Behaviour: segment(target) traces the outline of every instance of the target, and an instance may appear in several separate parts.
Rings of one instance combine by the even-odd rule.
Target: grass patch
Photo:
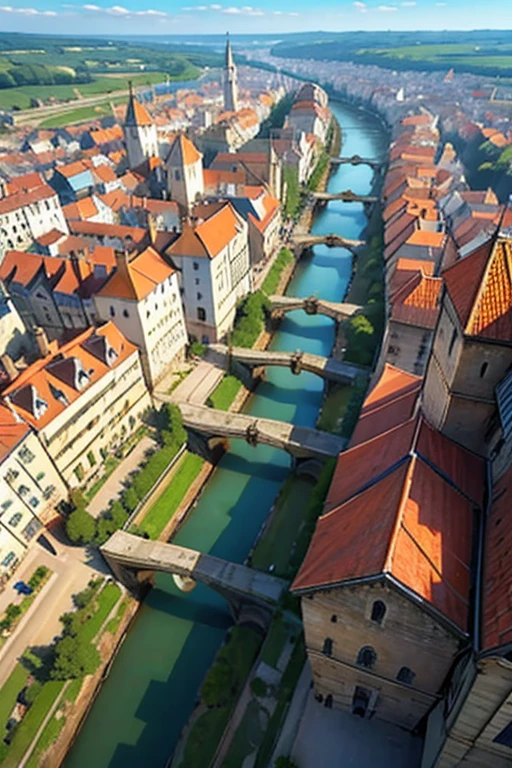
[[[84,642],[92,642],[97,635],[108,616],[118,601],[121,595],[121,589],[116,583],[109,583],[104,587],[95,600],[96,606],[96,610],[89,620],[85,622],[80,632],[80,636]]]
[[[111,116],[112,112],[109,100],[99,104],[75,109],[57,114],[47,118],[39,124],[40,128],[56,128],[82,122],[93,120],[97,118],[100,119],[107,116]]]
[[[41,764],[41,757],[52,745],[56,741],[66,722],[66,718],[62,716],[58,718],[54,715],[50,720],[42,732],[30,757],[26,764],[26,768],[38,768]]]
[[[323,404],[321,413],[317,421],[317,428],[323,431],[340,434],[342,422],[351,398],[353,388],[349,385],[341,385],[333,388],[326,397]]]
[[[270,269],[262,285],[262,290],[265,294],[270,295],[274,294],[277,289],[283,272],[286,267],[294,261],[293,253],[288,248],[282,248],[277,257],[274,263]]]
[[[326,151],[322,151],[314,170],[307,184],[308,190],[312,191],[316,191],[328,167],[330,161],[330,157]]]
[[[207,403],[210,407],[221,410],[226,411],[228,410],[242,386],[242,382],[235,376],[231,374],[226,374],[218,385],[209,397]]]
[[[128,606],[128,600],[123,600],[120,604],[117,611],[116,615],[107,623],[106,627],[106,631],[112,633],[110,634],[115,634],[117,631]]]
[[[17,768],[31,743],[35,735],[57,698],[60,694],[64,685],[64,681],[52,681],[45,682],[40,693],[17,728],[16,732],[10,745],[1,763],[4,768]]]
[[[243,718],[236,732],[226,759],[223,764],[223,768],[240,768],[247,756],[253,753],[256,747],[261,741],[264,732],[260,723],[260,707],[257,701],[253,699],[249,703]]]
[[[289,474],[284,484],[278,499],[271,523],[259,540],[252,554],[251,566],[266,572],[272,563],[275,567],[274,574],[281,577],[287,577],[290,573],[290,561],[298,535],[301,531],[313,489],[312,482],[304,478],[298,478]]]
[[[230,631],[226,644],[218,651],[212,667],[206,677],[201,690],[202,697],[207,686],[209,693],[208,700],[218,699],[215,705],[210,706],[193,724],[186,743],[180,768],[190,768],[190,766],[206,766],[210,764],[229,719],[254,662],[260,643],[260,638],[256,632],[246,627],[235,626]],[[229,678],[228,686],[224,684],[226,671]]]
[[[106,482],[111,475],[119,465],[121,459],[114,456],[108,456],[104,463],[104,471],[101,477],[93,483],[89,489],[84,494],[85,499],[90,502],[95,495],[96,495]]]
[[[25,596],[18,605],[10,603],[0,620],[0,629],[13,631],[34,602],[38,595],[53,573],[47,566],[39,566],[34,572],[28,582],[28,584],[33,590],[32,594]],[[0,636],[0,648],[6,642],[7,638]]]
[[[6,725],[12,710],[22,689],[25,687],[28,676],[27,670],[22,665],[18,663],[0,690],[0,741],[4,739],[7,732]]]
[[[176,512],[191,484],[197,477],[204,463],[202,458],[194,454],[185,452],[178,466],[177,471],[170,484],[151,508],[139,525],[139,529],[153,539],[157,539],[166,525]]]
[[[260,659],[273,668],[277,668],[277,664],[288,637],[288,634],[284,626],[282,614],[278,612],[274,617],[271,624],[261,652]]]

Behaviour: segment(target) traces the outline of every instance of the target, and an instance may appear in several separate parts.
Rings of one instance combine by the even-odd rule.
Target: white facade
[[[189,211],[194,204],[204,196],[204,186],[202,156],[189,139],[180,134],[176,139],[171,147],[166,163],[169,197],[183,208]]]
[[[7,196],[0,201],[0,249],[26,248],[32,241],[55,229],[68,234],[68,228],[57,193],[47,185],[33,191]]]
[[[137,101],[131,91],[125,121],[123,128],[128,158],[129,166],[132,169],[139,166],[151,157],[158,157],[159,153],[157,129],[144,106]]]

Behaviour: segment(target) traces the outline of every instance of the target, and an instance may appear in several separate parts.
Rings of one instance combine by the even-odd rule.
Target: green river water
[[[164,768],[197,701],[200,684],[232,621],[226,604],[218,595],[201,585],[187,595],[178,591],[170,576],[160,575],[144,603],[65,762],[65,768]],[[265,446],[253,448],[241,441],[232,441],[230,448],[174,542],[238,562],[244,561],[290,468],[289,455]],[[323,381],[311,374],[292,375],[289,370],[269,367],[266,381],[260,385],[245,409],[251,414],[284,420],[303,426],[314,426],[322,400]],[[314,294],[331,301],[343,300],[352,271],[352,256],[347,250],[318,247],[300,262],[287,294],[303,296]],[[272,349],[301,350],[329,356],[335,331],[331,320],[297,311],[286,316],[274,338]],[[330,105],[343,130],[343,155],[359,154],[363,157],[380,157],[386,151],[386,137],[378,121],[366,112],[335,101]],[[313,233],[335,232],[358,239],[366,223],[362,205],[331,202],[315,219]],[[373,173],[367,166],[341,166],[330,178],[328,191],[352,190],[363,195],[369,192]]]

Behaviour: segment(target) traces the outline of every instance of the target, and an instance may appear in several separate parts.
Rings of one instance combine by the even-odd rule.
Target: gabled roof
[[[130,93],[130,95],[125,118],[125,126],[151,126],[153,123],[151,118],[145,107],[136,99],[133,93]]]
[[[420,415],[340,455],[327,500],[327,513],[319,519],[308,552],[292,586],[297,591],[327,588],[357,579],[387,575],[431,605],[463,631],[467,633],[468,627],[474,508],[482,505],[485,474],[485,462],[430,427]]]
[[[452,301],[465,334],[509,342],[512,340],[512,250],[510,240],[500,238],[486,243],[473,253],[447,269],[443,274],[447,291]]]
[[[440,298],[443,281],[439,278],[428,276],[418,271],[390,297],[391,308],[391,319],[407,324],[431,329],[435,327],[440,309]]]
[[[57,193],[48,185],[44,184],[26,192],[19,192],[8,195],[0,200],[0,214],[6,214],[23,208],[34,203],[57,196]]]
[[[183,225],[182,233],[170,246],[168,250],[169,255],[214,258],[239,234],[241,223],[233,207],[228,201],[213,208],[214,212],[206,219],[194,225],[187,222]],[[193,210],[207,210],[209,206],[200,206]]]
[[[148,247],[143,252],[132,257],[118,258],[117,269],[99,292],[99,296],[134,300],[139,302],[148,295],[160,284],[170,277],[175,272],[152,247]]]
[[[193,165],[202,160],[202,156],[193,143],[183,134],[178,134],[173,142],[166,160],[166,164],[173,166],[183,167]]]

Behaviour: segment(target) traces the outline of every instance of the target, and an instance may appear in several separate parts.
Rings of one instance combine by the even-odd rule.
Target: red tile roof
[[[57,193],[48,185],[44,184],[27,192],[21,192],[9,195],[0,200],[0,214],[5,214],[17,210],[34,203],[57,196]]]
[[[427,276],[421,272],[417,272],[390,297],[391,308],[391,319],[410,325],[431,329],[435,328],[440,309],[440,298],[443,281],[439,278]]]
[[[188,223],[184,224],[181,235],[169,246],[169,255],[215,258],[237,235],[239,231],[240,221],[231,204],[227,202],[219,205],[214,205],[212,209],[214,212],[203,221],[193,226]],[[201,206],[194,209],[195,213],[202,210],[208,210],[212,206]]]
[[[512,251],[510,240],[500,239],[496,242],[488,242],[469,256],[450,267],[443,274],[446,287],[464,331],[468,335],[506,341],[512,340]]]
[[[4,460],[26,435],[29,431],[28,424],[16,420],[11,410],[2,404],[0,407],[0,463]]]
[[[98,296],[103,296],[141,301],[174,273],[174,271],[151,246],[141,253],[129,258],[119,260],[116,271],[110,278],[99,292]]]

